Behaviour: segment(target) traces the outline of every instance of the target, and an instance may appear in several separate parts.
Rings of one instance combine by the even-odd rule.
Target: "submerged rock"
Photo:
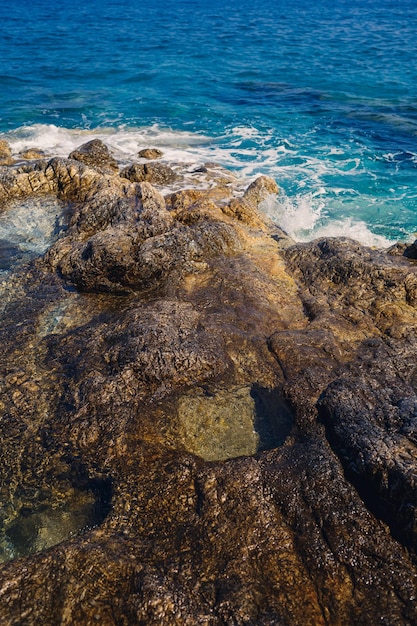
[[[165,198],[146,180],[126,179],[111,167],[102,172],[99,158],[92,167],[81,160],[53,158],[5,167],[0,171],[0,200],[3,213],[16,211],[16,203],[35,197],[47,209],[53,197],[66,215],[44,249],[29,261],[19,258],[20,245],[4,236],[0,256],[3,267],[0,372],[0,556],[4,562],[0,568],[0,622],[6,624],[221,624],[274,625],[416,624],[417,618],[415,417],[417,404],[415,363],[417,316],[417,267],[412,260],[365,248],[348,239],[324,239],[297,245],[258,212],[259,203],[278,191],[274,181],[261,176],[243,195],[233,176],[211,166],[190,176],[211,176],[209,188],[191,189],[184,171],[185,190],[171,187]]]

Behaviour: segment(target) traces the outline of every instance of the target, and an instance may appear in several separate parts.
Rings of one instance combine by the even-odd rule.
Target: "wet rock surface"
[[[144,148],[137,153],[140,158],[144,158],[152,160],[161,158],[163,156],[163,152],[159,149],[155,148]]]
[[[243,193],[233,176],[210,164],[193,172],[183,172],[183,188],[161,189],[167,183],[123,178],[114,167],[71,157],[4,166],[0,171],[1,216],[13,215],[18,203],[56,201],[55,209],[44,214],[60,228],[45,227],[50,241],[29,258],[19,258],[19,244],[4,232],[1,246],[0,467],[0,622],[6,624],[133,624],[280,625],[413,624],[417,623],[416,505],[416,383],[417,265],[406,257],[369,249],[346,239],[325,239],[297,245],[258,212],[263,200],[278,190],[274,181],[261,177]]]
[[[110,153],[108,148],[100,139],[94,139],[84,144],[72,152],[69,156],[70,159],[74,159],[94,168],[103,173],[111,173],[118,170],[118,166],[117,162]]]
[[[13,161],[12,157],[12,153],[9,144],[4,140],[0,140],[0,165],[8,165],[12,163]]]
[[[179,177],[172,168],[165,164],[161,163],[152,163],[138,164],[133,164],[123,169],[120,175],[125,178],[133,182],[142,182],[146,181],[158,185],[165,185],[173,182]]]

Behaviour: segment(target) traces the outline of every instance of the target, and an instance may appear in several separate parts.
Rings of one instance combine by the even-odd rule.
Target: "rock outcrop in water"
[[[163,156],[163,152],[160,150],[156,148],[146,148],[139,151],[138,153],[138,157],[152,160],[161,158]]]
[[[0,140],[0,165],[8,165],[12,163],[12,153],[10,147],[6,141],[4,140]]]
[[[1,275],[0,485],[1,515],[0,620],[2,624],[135,624],[278,625],[415,624],[417,620],[416,508],[417,340],[417,270],[413,260],[365,248],[347,239],[323,239],[307,244],[296,244],[258,212],[259,204],[278,187],[264,176],[243,192],[233,175],[211,164],[186,173],[174,164],[170,191],[161,180],[129,180],[103,161],[107,152],[96,143],[73,154],[78,159],[43,159],[1,168],[0,197],[3,217],[19,202],[56,198],[59,226],[46,253]],[[6,241],[2,248],[18,246],[20,242]]]

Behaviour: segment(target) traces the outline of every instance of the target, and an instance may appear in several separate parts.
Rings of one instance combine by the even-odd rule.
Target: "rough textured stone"
[[[170,280],[174,281],[185,271],[191,271],[194,265],[196,271],[213,256],[236,253],[240,247],[239,238],[232,226],[209,219],[192,224],[188,227],[174,221],[165,208],[163,198],[146,183],[141,183],[142,187],[136,197],[136,204],[132,207],[131,203],[116,203],[115,212],[111,212],[106,221],[100,220],[100,230],[86,238],[83,232],[71,231],[71,245],[69,249],[65,239],[58,242],[48,254],[47,259],[68,280],[80,289],[88,291],[123,292],[131,290],[153,290]],[[77,229],[81,224],[77,221]]]
[[[258,213],[257,207],[276,187],[261,178],[241,197],[241,187],[214,165],[190,176],[212,176],[208,191],[171,188],[165,199],[148,181],[136,182],[100,171],[74,159],[46,159],[0,169],[0,196],[3,212],[29,197],[57,197],[68,214],[66,224],[44,256],[18,266],[6,265],[0,284],[0,525],[0,623],[7,624],[245,625],[249,626],[374,624],[411,625],[417,623],[416,510],[416,383],[417,267],[411,259],[365,248],[348,239],[324,239],[297,245]]]
[[[171,210],[178,212],[191,207],[206,197],[206,192],[202,190],[190,189],[185,189],[169,195],[166,198],[167,207]]]
[[[265,228],[265,217],[260,215],[258,211],[259,205],[271,195],[275,195],[279,193],[279,189],[276,183],[272,178],[265,176],[260,176],[249,185],[242,197],[234,198],[227,204],[222,206],[222,209],[225,214],[231,216],[248,225],[257,228]]]
[[[123,169],[120,175],[125,178],[133,182],[141,182],[146,181],[158,185],[165,185],[173,182],[179,177],[172,168],[162,163],[147,163],[145,164],[133,164]]]
[[[247,189],[244,194],[244,199],[249,203],[257,207],[261,202],[268,198],[271,194],[275,195],[279,193],[279,188],[276,182],[271,178],[267,176],[260,176],[251,183]]]
[[[0,165],[8,165],[12,163],[13,162],[11,150],[9,144],[4,140],[0,140]]]
[[[405,257],[412,259],[417,259],[417,240],[416,240],[410,245],[408,245],[404,247],[403,254]]]
[[[357,488],[368,508],[389,525],[394,536],[415,553],[417,546],[417,535],[415,521],[417,512],[416,433],[417,403],[414,358],[416,346],[415,338],[411,337],[399,352],[392,341],[377,339],[364,342],[359,350],[360,366],[334,381],[320,398],[320,416],[326,427],[331,444],[340,458],[349,478]]]
[[[41,150],[39,150],[35,148],[29,148],[19,153],[19,158],[30,160],[41,159],[46,157],[45,153]]]
[[[112,156],[107,146],[100,139],[94,139],[84,144],[70,153],[69,158],[79,161],[104,173],[110,173],[118,171],[118,165],[116,160]]]
[[[163,156],[163,152],[160,150],[156,148],[145,148],[138,152],[138,156],[141,158],[144,158],[152,160],[161,158]]]
[[[257,228],[265,228],[265,222],[251,202],[249,202],[243,198],[234,198],[226,205],[222,207],[223,213],[241,221],[250,226]]]

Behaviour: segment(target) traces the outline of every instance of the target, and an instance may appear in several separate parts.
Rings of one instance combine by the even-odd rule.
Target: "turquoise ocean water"
[[[211,160],[232,168],[249,181],[262,172],[274,177],[282,189],[279,199],[267,209],[280,224],[300,241],[323,235],[349,235],[371,245],[388,245],[392,241],[411,238],[417,229],[417,4],[416,0],[276,0],[209,0],[17,0],[0,4],[0,137],[9,141],[15,154],[27,147],[39,146],[51,154],[67,155],[75,147],[94,137],[101,137],[121,160],[133,160],[139,148],[150,145],[162,148],[167,159],[196,164]]]

